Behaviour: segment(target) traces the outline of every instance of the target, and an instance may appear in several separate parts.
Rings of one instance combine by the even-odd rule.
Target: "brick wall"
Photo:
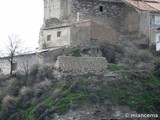
[[[91,38],[94,39],[98,40],[99,42],[106,41],[110,41],[114,42],[118,41],[118,36],[119,36],[117,32],[111,27],[110,26],[106,26],[99,24],[98,24],[95,22],[91,21],[91,30],[90,28],[91,32]]]

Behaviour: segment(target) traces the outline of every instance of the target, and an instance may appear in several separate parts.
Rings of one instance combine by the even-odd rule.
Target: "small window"
[[[99,6],[99,11],[102,12],[103,12],[103,6]]]
[[[156,25],[160,25],[160,16],[155,16],[155,23]]]
[[[12,71],[17,70],[17,63],[13,63],[12,66]]]
[[[57,33],[57,37],[61,37],[61,31],[58,31]]]
[[[47,41],[50,41],[51,39],[51,35],[47,35]]]

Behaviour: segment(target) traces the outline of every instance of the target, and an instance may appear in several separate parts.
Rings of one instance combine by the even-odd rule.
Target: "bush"
[[[27,108],[31,103],[31,101],[34,96],[33,97],[34,93],[31,89],[27,87],[23,87],[20,91],[20,93],[18,97],[18,100],[19,104],[18,104],[20,108]]]
[[[124,52],[123,47],[116,44],[110,43],[105,43],[100,45],[100,49],[102,53],[102,56],[106,58],[106,60],[110,63],[117,63],[122,57],[123,55],[124,57]]]
[[[46,108],[43,104],[41,104],[37,105],[37,107],[35,109],[35,114],[36,118],[38,118],[45,112]]]
[[[2,120],[6,120],[11,117],[11,114],[12,116],[15,112],[16,114],[17,106],[17,99],[13,97],[9,96],[8,96],[4,97],[4,99],[2,101],[2,112],[0,117]]]
[[[40,67],[40,65],[38,64],[36,64],[31,67],[30,76],[36,76],[34,75],[38,74]]]
[[[70,88],[69,88],[71,92],[75,92],[78,88],[78,81],[73,82],[70,86]]]
[[[109,64],[108,66],[108,70],[113,71],[124,71],[129,70],[129,68],[124,66],[119,66],[115,64]]]
[[[4,97],[2,101],[2,105],[3,109],[9,109],[7,110],[12,109],[16,108],[16,104],[17,102],[16,98],[9,96],[5,96],[7,97]]]
[[[55,99],[59,97],[61,92],[61,90],[59,89],[58,89],[54,90],[54,92],[52,94],[52,98]]]
[[[150,50],[151,53],[155,56],[160,56],[160,51],[156,51],[156,45],[151,45]]]
[[[150,52],[146,51],[141,51],[139,55],[138,56],[140,62],[145,62],[143,63],[151,62],[153,58]]]
[[[131,73],[130,76],[131,79],[144,80],[148,78],[150,74],[148,71],[135,71]]]
[[[45,67],[40,68],[38,74],[37,75],[37,79],[44,80],[44,78],[52,79],[53,78],[52,73],[53,75],[53,71],[52,68],[48,66],[43,66]]]
[[[47,78],[48,79],[53,79],[54,78],[53,74],[53,70],[52,67],[46,66],[34,65],[36,66],[33,66],[29,75],[28,84],[30,85],[34,85],[32,84],[37,83],[43,81]]]
[[[65,53],[68,57],[68,55],[76,57],[81,57],[81,50],[80,49],[76,47],[71,47],[73,48],[67,48],[65,49]]]
[[[42,91],[46,91],[47,90],[51,87],[52,83],[52,82],[48,80],[44,80],[46,81],[43,81],[39,83],[35,84],[35,89],[41,89]]]
[[[151,68],[153,67],[153,63],[154,57],[149,51],[145,50],[137,50],[130,48],[126,48],[126,57],[124,58],[122,63],[126,64],[132,67],[147,69],[145,68]]]
[[[158,78],[160,78],[160,62],[158,63],[156,63],[154,70],[154,75]]]

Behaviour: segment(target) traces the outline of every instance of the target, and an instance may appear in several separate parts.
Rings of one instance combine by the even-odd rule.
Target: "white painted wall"
[[[62,27],[64,28],[59,28],[53,29],[43,30],[43,37],[42,35],[44,42],[45,40],[46,47],[48,48],[62,46],[70,46],[70,27]],[[51,35],[51,40],[49,41],[47,41],[47,35]],[[61,36],[59,37],[57,37],[57,32],[60,31],[61,31]],[[41,46],[40,48],[42,48]]]
[[[156,36],[156,50],[159,51],[160,51],[160,33],[157,33]]]
[[[6,59],[0,59],[0,67],[1,71],[0,75],[3,74],[9,74],[10,72],[10,64],[8,60]]]
[[[12,72],[15,73],[13,72],[18,72],[24,74],[25,74],[27,69],[30,71],[31,67],[35,64],[37,63],[36,54],[29,54],[31,55],[26,55],[18,56],[14,57],[14,63],[17,63],[17,69]],[[10,73],[10,62],[5,58],[0,58],[0,69],[2,70],[0,74],[5,74],[3,75],[8,74]]]

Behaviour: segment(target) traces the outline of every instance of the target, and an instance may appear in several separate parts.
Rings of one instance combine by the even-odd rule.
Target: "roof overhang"
[[[124,4],[125,2],[126,4],[131,6],[142,11],[147,11],[156,12],[160,12],[160,3],[158,2],[155,1],[157,0],[123,0]]]

